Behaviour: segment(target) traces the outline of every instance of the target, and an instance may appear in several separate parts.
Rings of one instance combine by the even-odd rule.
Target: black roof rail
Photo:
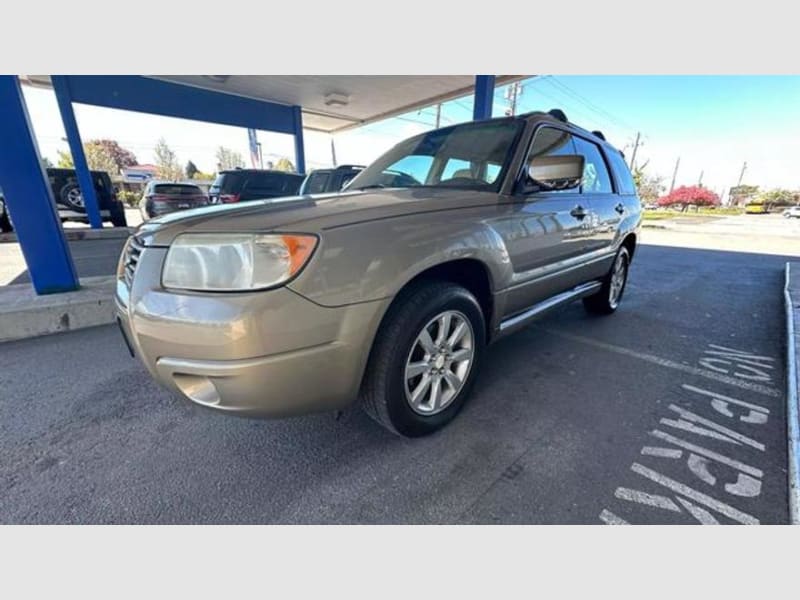
[[[561,109],[555,108],[550,110],[547,114],[548,114],[554,118],[565,123],[569,122],[565,113]]]

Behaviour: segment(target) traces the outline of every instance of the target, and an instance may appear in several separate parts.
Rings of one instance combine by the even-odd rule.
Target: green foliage
[[[778,188],[761,192],[756,199],[759,204],[766,204],[774,206],[782,206],[793,205],[800,201],[800,192],[799,192]]]
[[[41,159],[42,166],[46,169],[48,168],[52,168],[53,166],[52,162],[46,156],[42,156]]]
[[[183,178],[184,172],[180,166],[176,154],[167,144],[163,137],[158,140],[154,150],[155,162],[158,170],[157,173],[158,178],[167,181],[177,181]]]
[[[296,172],[295,166],[293,164],[288,158],[284,157],[278,159],[273,168],[280,171],[289,172]]]
[[[217,170],[219,171],[237,168],[238,167],[242,168],[245,166],[245,162],[241,154],[223,146],[219,146],[216,153],[217,165]]]
[[[72,157],[70,153],[59,150],[57,150],[57,168],[74,168],[74,163]]]
[[[117,194],[118,199],[129,207],[134,208],[138,207],[139,203],[141,199],[141,194],[133,191],[125,190],[120,190]]]

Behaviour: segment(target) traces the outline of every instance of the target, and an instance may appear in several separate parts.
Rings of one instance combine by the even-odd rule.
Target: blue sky
[[[736,183],[744,160],[748,166],[743,182],[764,187],[800,188],[800,76],[574,76],[546,75],[524,80],[518,103],[518,112],[560,107],[571,120],[588,129],[601,129],[609,140],[630,157],[637,130],[643,136],[636,163],[648,162],[648,170],[670,180],[677,157],[682,158],[676,184],[696,184],[703,170],[703,183],[717,192]],[[191,158],[204,171],[214,171],[214,152],[218,145],[233,147],[247,157],[247,131],[236,128],[87,106],[76,106],[76,114],[84,140],[99,137],[114,138],[135,152],[141,162],[152,162],[152,150],[159,136],[164,136],[183,162]],[[338,162],[367,163],[401,139],[433,127],[435,109],[428,108],[335,136]],[[67,150],[53,93],[25,87],[26,100],[42,153],[55,162],[56,149]],[[330,165],[330,135],[306,131],[306,153],[309,168]],[[294,155],[291,136],[258,132],[267,159]],[[443,105],[442,125],[471,119],[472,97],[463,98]],[[502,115],[508,105],[503,87],[495,91],[494,115]]]

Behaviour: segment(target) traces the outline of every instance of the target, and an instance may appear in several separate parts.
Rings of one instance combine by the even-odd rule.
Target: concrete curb
[[[797,361],[800,342],[797,337],[797,317],[800,317],[800,281],[792,277],[792,272],[800,273],[800,263],[793,263],[787,262],[785,268],[785,282],[784,295],[786,314],[787,354],[787,423],[788,445],[788,460],[789,464],[788,475],[790,518],[792,524],[800,524],[800,457],[800,424],[798,412],[798,366]]]
[[[131,227],[113,227],[115,228],[92,229],[88,228],[82,229],[63,229],[65,236],[68,241],[88,240],[128,238],[135,229]],[[0,243],[18,243],[16,233],[0,233]]]
[[[80,280],[81,287],[78,291],[38,296],[30,284],[19,284],[0,287],[0,342],[16,340],[85,328],[114,322],[114,302],[113,298],[116,281],[116,276],[86,277]]]

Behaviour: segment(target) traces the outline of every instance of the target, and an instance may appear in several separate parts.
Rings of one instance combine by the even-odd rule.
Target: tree
[[[70,153],[59,150],[57,150],[57,168],[74,168],[74,164]]]
[[[42,166],[46,169],[48,168],[52,168],[53,166],[52,162],[45,156],[44,155],[41,159]]]
[[[274,168],[279,171],[292,172],[296,172],[295,166],[293,164],[289,159],[285,157],[281,157],[275,164]]]
[[[777,188],[771,190],[762,192],[757,196],[757,200],[764,204],[775,206],[784,206],[796,204],[800,195],[800,192],[794,192],[790,190]]]
[[[720,202],[719,196],[710,190],[699,186],[682,186],[677,188],[671,193],[663,197],[658,200],[658,205],[666,207],[680,206],[683,211],[690,205],[703,206],[718,206]]]
[[[178,162],[176,154],[167,144],[163,137],[158,140],[154,152],[157,169],[157,174],[160,179],[172,181],[177,181],[183,177],[183,171]]]
[[[218,171],[244,167],[245,163],[241,154],[223,146],[219,146],[216,153],[217,164],[218,166]]]
[[[197,174],[199,170],[193,162],[189,160],[186,165],[184,170],[185,174],[188,179],[194,179]]]
[[[115,166],[114,171],[118,172],[125,168],[138,164],[138,161],[133,152],[121,146],[117,141],[109,139],[95,139],[87,142],[84,146],[85,151],[88,151],[91,147],[102,148],[102,155],[109,157]]]
[[[632,175],[639,194],[640,199],[645,203],[649,203],[656,202],[666,189],[664,182],[664,177],[655,175],[649,175],[644,171],[648,163],[646,161],[644,164],[635,168]]]
[[[132,152],[122,147],[115,140],[103,139],[88,140],[83,146],[84,152],[88,166],[92,170],[105,171],[111,174],[118,174],[123,168],[137,164],[137,159]],[[58,167],[65,168],[74,168],[74,162],[70,153],[57,150],[58,160]]]

